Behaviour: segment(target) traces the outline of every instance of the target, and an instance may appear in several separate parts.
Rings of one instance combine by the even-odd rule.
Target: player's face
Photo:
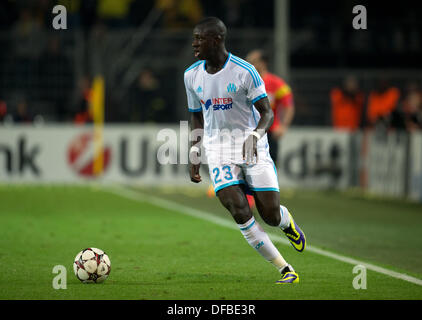
[[[213,51],[215,47],[215,43],[214,38],[211,34],[200,28],[195,28],[193,32],[193,40],[192,44],[194,55],[194,56],[200,60],[206,60],[209,58]]]

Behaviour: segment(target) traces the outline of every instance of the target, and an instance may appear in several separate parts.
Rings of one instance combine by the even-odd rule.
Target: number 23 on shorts
[[[221,169],[223,172],[224,175],[221,179],[220,174],[220,169],[217,167],[215,167],[212,171],[214,175],[214,184],[217,184],[221,182],[223,177],[225,180],[232,180],[233,178],[233,177],[230,166],[226,165],[227,166],[223,166]]]

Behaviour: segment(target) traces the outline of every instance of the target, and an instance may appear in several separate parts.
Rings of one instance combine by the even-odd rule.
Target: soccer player
[[[187,94],[188,108],[191,113],[191,126],[194,133],[203,130],[203,135],[198,135],[192,142],[189,156],[191,160],[190,175],[191,181],[198,183],[202,180],[199,173],[200,163],[192,160],[202,158],[200,146],[202,144],[209,169],[210,176],[217,196],[222,204],[231,214],[247,242],[263,257],[277,268],[281,274],[281,279],[276,283],[296,283],[300,278],[291,265],[287,263],[261,227],[255,220],[245,194],[250,191],[254,196],[258,212],[266,224],[282,229],[296,251],[302,252],[306,245],[305,235],[293,219],[288,209],[280,204],[279,187],[274,163],[270,156],[266,133],[273,122],[273,114],[262,79],[252,65],[227,51],[225,45],[225,41],[227,29],[220,19],[213,17],[202,19],[194,28],[192,45],[194,56],[199,60],[185,70],[184,79]]]
[[[289,86],[285,81],[278,76],[270,72],[268,68],[269,59],[267,54],[263,50],[255,49],[248,53],[246,60],[254,66],[262,78],[264,82],[266,90],[270,103],[272,109],[274,113],[274,119],[273,123],[269,129],[267,134],[270,150],[270,154],[277,168],[277,162],[279,150],[278,140],[285,134],[293,119],[295,110],[293,99],[293,95]]]

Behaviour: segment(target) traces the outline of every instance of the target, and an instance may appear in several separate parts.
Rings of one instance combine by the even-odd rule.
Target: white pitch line
[[[144,194],[140,192],[136,192],[123,187],[106,188],[106,187],[102,189],[125,198],[141,202],[147,202],[156,206],[164,208],[169,210],[174,211],[208,221],[218,225],[226,227],[231,229],[238,230],[237,226],[234,222],[224,218],[219,217],[205,211],[199,210],[171,201],[154,196]],[[311,252],[353,265],[361,265],[370,270],[398,279],[402,280],[422,286],[422,280],[402,273],[397,272],[365,262],[345,256],[327,251],[313,246],[307,245],[306,250]],[[291,245],[287,239],[280,238],[280,235],[268,233],[271,240],[280,243],[287,245]]]

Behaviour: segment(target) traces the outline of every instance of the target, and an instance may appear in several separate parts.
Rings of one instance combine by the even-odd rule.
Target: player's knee
[[[235,202],[229,197],[225,197],[221,196],[218,194],[220,200],[224,207],[231,212],[234,210],[235,206]]]
[[[246,216],[248,216],[250,212],[249,206],[247,201],[233,201],[230,206],[231,208],[230,212],[231,211],[233,215]]]
[[[247,201],[239,201],[238,199],[234,199],[228,198],[230,199],[224,199],[223,204],[230,212],[237,223],[243,223],[250,219],[251,215],[251,213]]]

